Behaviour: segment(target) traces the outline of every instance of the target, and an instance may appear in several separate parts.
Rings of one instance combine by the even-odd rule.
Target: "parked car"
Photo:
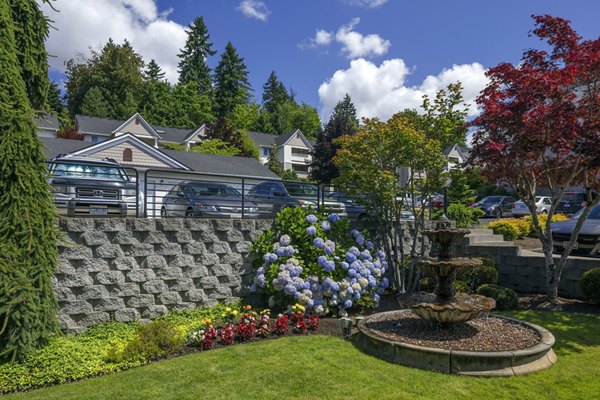
[[[549,212],[551,205],[551,198],[543,196],[535,196],[536,212],[538,214],[546,214]],[[521,216],[530,215],[530,212],[526,204],[521,200],[520,200],[512,204],[512,212],[511,210],[513,216]]]
[[[135,184],[122,166],[115,161],[110,159],[98,160],[85,157],[57,157],[50,162],[48,166],[51,176],[49,180],[54,196],[54,200],[60,214],[71,216],[90,216],[94,217],[113,216],[135,216],[138,203],[141,211],[142,200]]]
[[[600,256],[600,205],[596,205],[592,210],[583,224],[572,252],[573,254],[591,256]],[[571,240],[571,236],[574,228],[579,218],[583,212],[581,209],[568,220],[552,223],[551,228],[553,243],[553,248],[555,252],[561,253]]]
[[[232,187],[226,184],[214,182],[194,181],[184,181],[172,187],[167,195],[163,198],[161,210],[161,217],[201,217],[224,218],[242,218],[242,206],[243,208],[243,218],[258,218],[259,214],[257,205],[250,201],[246,201],[242,204],[242,194]]]
[[[351,219],[362,220],[368,216],[366,209],[366,207],[360,204],[354,199],[348,196],[343,192],[333,192],[325,196],[325,201],[334,201],[339,202],[344,204],[347,216]]]
[[[512,211],[512,205],[516,201],[513,197],[507,196],[487,196],[482,199],[471,205],[471,207],[475,208],[479,208],[485,212],[485,216],[491,217],[500,218],[504,216],[510,215]]]
[[[257,204],[262,213],[275,214],[283,209],[287,207],[309,207],[318,208],[319,204],[319,189],[316,185],[302,182],[286,181],[265,181],[257,184],[249,191],[246,197]],[[322,199],[322,205],[325,211],[331,213],[336,213],[341,216],[347,216],[345,204],[337,200],[327,199]]]
[[[578,212],[581,208],[585,207],[586,203],[585,194],[584,192],[570,191],[572,192],[565,192],[561,198],[558,204],[555,213],[562,213],[570,216]]]

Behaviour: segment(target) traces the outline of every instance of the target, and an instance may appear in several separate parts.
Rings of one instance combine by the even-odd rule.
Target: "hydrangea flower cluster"
[[[384,277],[388,267],[383,250],[375,251],[373,243],[365,239],[364,235],[359,230],[351,230],[350,235],[353,245],[347,248],[349,238],[343,243],[337,243],[327,237],[336,223],[340,221],[338,214],[320,215],[308,214],[301,222],[307,224],[299,231],[304,238],[293,237],[288,233],[282,234],[272,248],[272,252],[264,253],[262,266],[257,269],[252,289],[265,288],[271,289],[275,292],[268,304],[273,307],[279,300],[279,305],[288,305],[298,303],[317,315],[325,315],[331,312],[336,312],[342,315],[358,300],[367,294],[378,304],[381,295],[389,285],[389,280]],[[303,244],[294,241],[307,240],[304,231],[309,236],[308,242]],[[300,254],[298,248],[302,247],[307,254]]]

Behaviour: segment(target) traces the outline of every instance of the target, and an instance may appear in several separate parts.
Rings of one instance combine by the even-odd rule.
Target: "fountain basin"
[[[408,307],[416,314],[420,317],[427,320],[436,322],[445,326],[453,324],[466,322],[479,316],[483,313],[491,311],[495,306],[495,300],[481,295],[471,295],[460,293],[447,300],[443,300],[432,294],[426,293],[421,293],[408,296],[403,299],[399,299],[401,304]]]
[[[548,331],[542,327],[515,319],[494,315],[494,317],[524,326],[537,332],[539,339],[534,345],[522,349],[501,351],[476,351],[447,349],[414,344],[391,339],[382,335],[373,329],[369,328],[370,323],[386,317],[393,318],[398,313],[412,313],[409,309],[375,314],[364,319],[358,324],[357,331],[353,337],[353,341],[362,351],[390,362],[421,369],[461,375],[484,376],[508,376],[525,374],[541,370],[552,366],[556,361],[556,356],[552,349],[555,341],[554,336]]]

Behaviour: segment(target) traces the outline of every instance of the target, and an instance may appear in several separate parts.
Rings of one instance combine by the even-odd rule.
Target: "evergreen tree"
[[[244,63],[244,59],[240,57],[230,41],[228,43],[215,70],[215,74],[214,78],[215,84],[215,113],[217,117],[228,117],[237,104],[247,104],[250,99],[250,93],[251,87],[248,78],[248,70]]]
[[[206,136],[207,140],[217,139],[231,146],[236,148],[240,151],[239,155],[243,157],[250,157],[258,159],[258,149],[250,137],[247,132],[234,129],[225,118],[220,118],[214,123],[207,125]]]
[[[48,104],[49,110],[58,115],[62,115],[65,111],[65,107],[57,82],[51,82],[48,94]]]
[[[45,42],[48,36],[49,30],[48,20],[39,8],[35,0],[10,0],[11,18],[17,28],[14,33],[16,45],[18,49],[17,56],[22,78],[24,82],[31,107],[35,110],[45,110],[47,106],[47,99],[50,83],[48,76],[48,64],[47,59],[48,55],[45,46]]]
[[[196,84],[200,94],[208,95],[212,92],[211,78],[210,74],[211,70],[207,64],[207,60],[209,56],[213,56],[217,52],[211,49],[212,44],[209,40],[210,36],[202,17],[198,17],[188,26],[187,35],[188,35],[185,46],[178,55],[180,59],[178,66],[179,80],[179,84],[189,84],[191,83]]]
[[[316,145],[314,149],[311,166],[311,170],[310,174],[313,179],[320,183],[331,183],[333,179],[339,175],[338,167],[332,162],[340,146],[333,143],[334,139],[344,135],[354,135],[357,128],[355,121],[350,119],[343,115],[338,115],[331,118],[323,130],[318,136]]]
[[[284,172],[283,167],[282,169],[281,163],[277,156],[277,148],[275,144],[273,144],[271,148],[270,154],[267,163],[268,168],[274,173],[279,176],[282,176]]]
[[[174,127],[189,129],[197,128],[204,124],[209,124],[213,122],[215,118],[212,112],[212,105],[209,97],[198,92],[195,84],[192,83],[187,85],[178,84],[172,89],[170,97],[167,103],[163,105],[162,109],[165,117],[165,121],[164,125]]]
[[[165,73],[161,68],[156,62],[153,58],[148,64],[146,69],[144,73],[146,79],[152,81],[160,81],[164,80],[165,76]]]
[[[81,108],[81,112],[83,115],[92,116],[103,118],[108,118],[111,114],[110,107],[104,96],[102,92],[99,88],[94,86],[88,90],[84,98]]]
[[[67,108],[71,115],[82,113],[83,102],[87,93],[91,88],[96,87],[101,91],[109,107],[107,116],[114,119],[127,119],[137,110],[143,79],[142,70],[144,63],[140,55],[135,52],[127,40],[121,46],[110,39],[100,52],[93,51],[91,58],[84,63],[79,63],[74,60],[70,60],[67,65],[67,80],[66,84],[67,92]]]
[[[272,114],[277,108],[286,103],[292,101],[292,97],[288,93],[283,83],[277,77],[275,71],[272,71],[267,81],[263,86],[262,107]]]
[[[9,0],[0,0],[0,64],[2,68],[0,81],[0,192],[0,358],[7,360],[22,358],[32,351],[45,345],[58,330],[56,315],[57,307],[52,285],[57,257],[57,238],[56,215],[49,184],[42,143],[38,138],[26,86],[21,69],[22,65],[17,54],[28,54],[27,47],[17,48],[14,33],[20,20],[11,20],[11,10]],[[20,46],[37,46],[37,44],[20,41]],[[31,86],[33,93],[41,93],[38,88]],[[33,1],[31,7],[38,7]]]
[[[348,93],[347,92],[342,101],[337,103],[334,109],[333,116],[334,117],[342,116],[347,118],[348,120],[356,122],[355,123],[357,127],[359,124],[355,107]]]

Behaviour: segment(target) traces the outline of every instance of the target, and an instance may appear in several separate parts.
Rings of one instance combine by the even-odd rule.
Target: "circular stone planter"
[[[421,369],[461,375],[482,376],[509,376],[525,374],[545,369],[556,363],[557,358],[552,348],[555,342],[554,336],[547,330],[539,326],[515,319],[496,315],[493,317],[509,320],[526,326],[538,332],[541,338],[539,342],[532,347],[520,350],[492,352],[452,350],[420,346],[391,340],[380,335],[366,326],[373,317],[396,313],[399,311],[392,311],[373,315],[364,319],[358,323],[358,331],[353,337],[354,343],[363,351],[374,356],[390,362]],[[400,312],[411,312],[409,309]]]

